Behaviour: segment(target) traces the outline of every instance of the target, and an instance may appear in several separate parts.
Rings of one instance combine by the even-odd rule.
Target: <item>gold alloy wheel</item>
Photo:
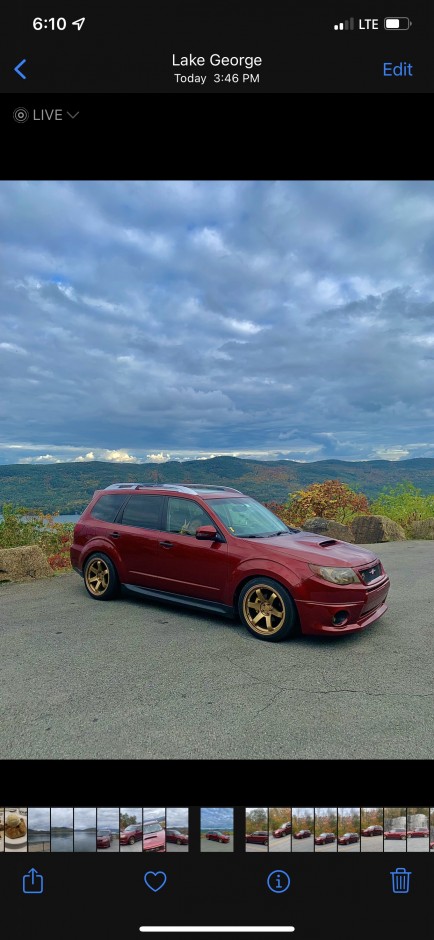
[[[280,595],[276,590],[271,588],[266,584],[260,584],[252,587],[247,593],[243,601],[243,611],[245,619],[252,630],[262,635],[271,635],[278,632],[284,624],[286,613],[285,603]]]
[[[100,558],[95,558],[90,564],[86,572],[86,584],[90,592],[96,596],[99,596],[105,593],[109,584],[110,574],[106,563]]]

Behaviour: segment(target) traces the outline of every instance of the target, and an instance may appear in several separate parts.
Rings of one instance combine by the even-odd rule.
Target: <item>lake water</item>
[[[33,843],[44,842],[50,842],[50,831],[36,831],[28,829],[28,841],[31,845]]]
[[[54,521],[60,523],[71,523],[75,524],[79,519],[81,517],[77,514],[73,514],[69,515],[68,514],[64,515],[60,515],[56,517]],[[0,522],[3,521],[3,516],[4,515],[0,514]]]
[[[96,852],[96,830],[91,831],[74,831],[74,852]]]
[[[73,834],[72,829],[70,832],[64,833],[51,833],[51,852],[73,852]]]

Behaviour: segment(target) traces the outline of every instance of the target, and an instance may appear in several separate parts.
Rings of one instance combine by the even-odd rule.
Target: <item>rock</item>
[[[365,515],[356,517],[351,524],[351,529],[356,543],[366,543],[385,542],[399,540],[405,540],[406,536],[403,528],[397,523],[386,516],[380,515]]]
[[[429,519],[413,521],[409,527],[409,537],[413,539],[434,539],[434,518],[427,518]]]
[[[323,535],[328,538],[332,538],[349,542],[354,542],[354,538],[350,526],[342,524],[334,520],[330,520],[322,517],[313,517],[305,522],[303,526],[303,530],[312,532],[318,534]]]
[[[28,580],[50,577],[55,575],[44,554],[38,546],[33,545],[29,546],[24,546],[8,549],[0,549],[0,582],[8,581],[8,582]]]

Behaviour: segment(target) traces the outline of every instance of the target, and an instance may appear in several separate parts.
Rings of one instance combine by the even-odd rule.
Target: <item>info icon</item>
[[[283,893],[287,891],[290,885],[290,877],[287,872],[280,870],[275,870],[270,873],[267,879],[267,887],[274,893]]]

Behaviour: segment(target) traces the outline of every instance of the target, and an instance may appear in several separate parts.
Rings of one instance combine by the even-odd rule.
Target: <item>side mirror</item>
[[[209,525],[204,525],[197,528],[196,533],[196,539],[203,540],[214,540],[218,539],[217,531],[213,526]]]

